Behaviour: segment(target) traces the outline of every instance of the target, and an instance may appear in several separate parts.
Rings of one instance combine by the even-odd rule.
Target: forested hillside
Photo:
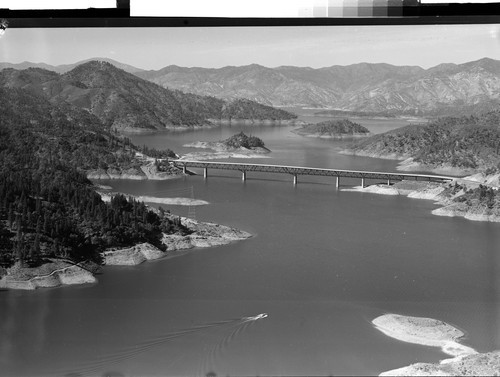
[[[412,157],[414,161],[429,166],[435,166],[448,165],[454,167],[482,171],[489,169],[493,171],[500,167],[500,111],[493,111],[475,116],[453,117],[441,118],[425,125],[409,126],[371,137],[358,143],[351,148],[354,153],[377,156],[393,155],[402,159]]]
[[[135,153],[139,150],[126,139],[117,137],[93,115],[65,104],[58,106],[51,104],[44,98],[20,89],[0,89],[0,106],[2,113],[0,120],[0,264],[7,267],[18,260],[24,263],[39,264],[48,256],[68,257],[76,261],[83,260],[100,261],[99,253],[107,247],[133,245],[139,242],[149,242],[163,249],[160,239],[162,232],[187,232],[180,222],[149,210],[144,204],[121,196],[115,197],[110,204],[105,204],[94,190],[91,182],[86,178],[85,171],[105,164],[119,167],[136,164]],[[166,157],[172,151],[151,151],[159,157]]]
[[[140,78],[103,61],[91,61],[80,65],[61,75],[41,68],[32,68],[20,71],[11,68],[0,71],[0,87],[23,89],[44,97],[54,104],[69,104],[85,110],[100,119],[105,125],[120,131],[166,130],[173,128],[187,128],[197,126],[213,126],[209,119],[235,118],[248,119],[293,119],[297,117],[287,112],[246,100],[227,101],[213,97],[196,95],[175,90],[170,90]]]

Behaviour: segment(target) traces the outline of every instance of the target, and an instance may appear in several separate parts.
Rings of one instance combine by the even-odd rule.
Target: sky
[[[416,65],[427,68],[443,63],[462,63],[487,57],[500,60],[500,25],[487,24],[479,25],[343,26],[248,27],[170,28],[7,28],[0,38],[0,62],[20,63],[24,61],[41,62],[53,65],[68,64],[94,57],[106,57],[144,69],[158,69],[174,64],[179,66],[217,68],[230,65],[237,66],[255,63],[268,67],[288,65],[317,68],[335,65],[347,65],[363,62],[399,65]]]

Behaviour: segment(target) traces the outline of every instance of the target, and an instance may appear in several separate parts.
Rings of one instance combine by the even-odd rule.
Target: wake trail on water
[[[256,321],[267,317],[267,313],[263,313],[256,316],[250,317],[244,317],[230,327],[233,331],[221,337],[218,342],[212,345],[207,353],[201,364],[197,376],[206,376],[209,372],[215,372],[216,362],[228,348],[231,342],[241,334],[243,334],[250,326],[254,325]]]
[[[198,325],[185,329],[171,332],[152,337],[133,345],[128,346],[115,353],[112,353],[98,360],[85,363],[77,369],[63,372],[64,376],[84,376],[98,372],[122,361],[126,361],[134,358],[139,355],[154,349],[162,345],[175,340],[175,339],[188,336],[192,334],[203,332],[218,328],[225,330],[234,329],[230,334],[222,338],[221,343],[214,348],[213,353],[209,358],[215,360],[215,355],[221,352],[233,338],[247,328],[249,324],[253,323],[257,320],[267,317],[267,314],[263,313],[253,317],[246,317],[228,320],[214,322]],[[209,363],[214,364],[211,360]]]

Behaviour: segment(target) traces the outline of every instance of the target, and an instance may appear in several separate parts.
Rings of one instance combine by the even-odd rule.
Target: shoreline
[[[36,268],[23,268],[15,265],[7,270],[7,275],[0,277],[0,289],[9,289],[32,290],[39,288],[50,288],[59,287],[67,285],[75,285],[96,283],[97,279],[94,274],[76,264],[72,264],[64,261],[58,261],[45,264]],[[47,273],[39,274],[40,270],[47,270],[51,271]]]
[[[469,205],[462,201],[455,201],[453,200],[465,194],[465,189],[480,185],[480,183],[464,179],[458,179],[453,182],[461,182],[468,185],[455,193],[447,192],[453,183],[443,184],[439,183],[416,181],[401,181],[389,186],[386,184],[376,184],[364,187],[358,186],[350,188],[344,188],[340,191],[366,193],[382,195],[391,195],[395,196],[400,195],[413,199],[418,199],[431,200],[440,207],[432,210],[431,213],[436,216],[461,217],[468,220],[500,223],[500,213],[492,212],[492,210],[480,205]]]
[[[400,161],[399,162],[395,170],[407,172],[428,172],[436,174],[455,176],[458,178],[469,175],[478,174],[477,169],[468,169],[455,167],[446,164],[439,166],[432,166],[419,163],[414,161],[414,158],[394,153],[364,152],[366,151],[355,151],[348,149],[344,149],[338,152],[339,154],[363,157],[367,157],[388,160]]]
[[[137,201],[141,201],[147,203],[152,203],[169,205],[186,206],[199,206],[211,204],[208,202],[200,199],[196,199],[184,197],[157,197],[137,195],[126,194],[118,192],[104,192],[97,190],[96,191],[101,197],[104,202],[110,202],[112,196],[120,194],[129,197],[136,199]]]
[[[453,357],[442,360],[438,363],[418,363],[380,373],[380,376],[446,376],[469,375],[496,375],[500,369],[500,350],[486,353],[479,353],[472,348],[459,343],[465,336],[464,332],[445,322],[431,318],[406,316],[395,314],[386,314],[371,320],[374,327],[386,335],[399,341],[433,347],[440,347],[442,352]]]
[[[180,217],[182,223],[193,232],[187,235],[171,234],[164,234],[161,241],[167,248],[165,252],[148,243],[142,243],[127,247],[105,250],[102,254],[105,266],[133,266],[148,261],[160,259],[166,259],[183,255],[193,249],[202,249],[211,247],[220,246],[247,239],[253,237],[250,233],[231,227],[214,223],[201,222],[185,217]],[[44,264],[36,268],[24,268],[16,265],[8,269],[6,275],[0,277],[0,289],[10,289],[33,290],[40,288],[60,287],[66,285],[97,283],[97,279],[93,273],[77,265],[62,261],[58,261]]]
[[[202,249],[212,247],[225,245],[250,238],[251,234],[232,227],[213,223],[201,222],[185,217],[180,217],[182,224],[194,232],[188,235],[170,234],[163,234],[162,243],[168,248],[165,252],[148,243],[144,243],[129,247],[113,250],[108,250],[103,253],[105,265],[115,266],[136,265],[152,260],[170,258],[182,255],[193,249],[197,248]]]

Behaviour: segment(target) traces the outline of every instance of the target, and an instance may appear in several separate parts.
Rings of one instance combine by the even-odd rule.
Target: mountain
[[[491,110],[500,105],[500,61],[485,58],[477,61],[460,64],[443,64],[427,69],[415,66],[396,66],[388,64],[375,64],[363,63],[344,66],[334,66],[316,69],[305,67],[284,66],[273,68],[269,68],[254,64],[240,67],[231,66],[215,69],[168,66],[157,71],[138,71],[136,75],[165,87],[226,99],[247,98],[272,106],[304,106],[360,112],[434,116],[447,115],[470,114],[480,107],[480,111]]]
[[[97,117],[107,126],[124,131],[151,130],[162,130],[174,127],[212,126],[210,119],[234,118],[239,117],[245,119],[293,119],[295,115],[250,101],[227,102],[220,99],[169,90],[124,71],[105,61],[91,61],[80,65],[63,74],[38,68],[31,68],[19,71],[9,68],[0,71],[0,87],[20,88],[42,96],[54,104],[66,103],[86,110]]]
[[[67,64],[59,65],[55,66],[44,63],[35,63],[26,61],[21,63],[14,63],[0,62],[0,70],[7,68],[11,68],[19,70],[22,70],[30,68],[40,68],[52,71],[59,73],[64,73],[69,71],[78,66],[87,62],[95,60],[108,62],[118,68],[130,73],[137,73],[143,71],[142,69],[107,58],[90,58],[71,64]]]

